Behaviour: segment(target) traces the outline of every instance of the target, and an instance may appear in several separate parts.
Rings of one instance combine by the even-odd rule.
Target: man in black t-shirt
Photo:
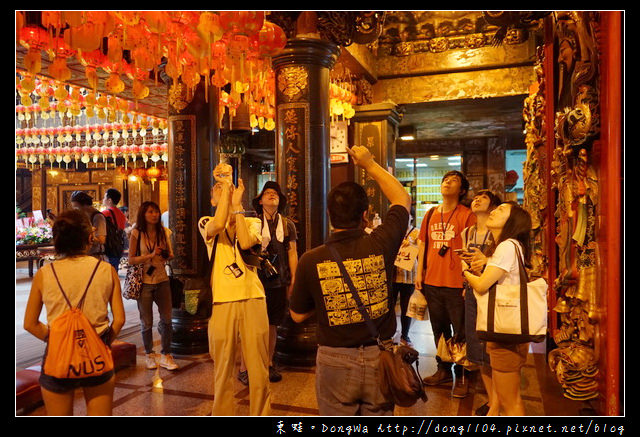
[[[383,397],[379,389],[377,373],[380,351],[366,324],[350,289],[344,281],[337,263],[326,245],[331,244],[339,253],[367,312],[378,330],[381,341],[390,340],[396,329],[396,318],[390,293],[395,258],[407,228],[411,200],[405,189],[396,178],[376,163],[366,147],[355,146],[351,149],[347,149],[355,164],[364,169],[378,184],[391,205],[383,223],[369,234],[364,231],[368,206],[367,194],[361,186],[352,182],[345,182],[332,189],[328,196],[328,209],[333,232],[325,244],[306,252],[299,260],[290,301],[290,314],[294,321],[301,322],[315,313],[317,317],[317,338],[319,344],[316,361],[316,392],[320,415],[392,415],[394,405]],[[365,376],[356,381],[348,377],[352,372]]]

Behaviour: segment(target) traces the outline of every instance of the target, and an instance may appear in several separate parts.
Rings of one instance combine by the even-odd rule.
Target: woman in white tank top
[[[59,287],[62,287],[72,305],[76,306],[83,295],[97,262],[99,263],[86,294],[81,309],[98,334],[107,345],[116,338],[125,322],[125,315],[122,301],[119,278],[111,265],[86,254],[93,240],[93,229],[87,216],[80,211],[71,210],[60,213],[53,226],[53,236],[57,259],[53,262],[60,284],[55,279],[51,264],[39,269],[34,276],[24,318],[24,329],[45,342],[48,340],[50,322],[70,308]],[[115,379],[112,371],[99,376],[76,379],[60,379],[47,375],[41,372],[40,383],[47,414],[56,416],[73,415],[73,402],[74,392],[77,387],[82,387],[87,405],[87,415],[111,415]],[[39,320],[43,305],[46,309],[47,317],[47,326]],[[114,318],[110,324],[108,316],[109,305]]]

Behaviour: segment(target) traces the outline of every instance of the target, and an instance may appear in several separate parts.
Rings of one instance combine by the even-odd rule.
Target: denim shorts
[[[91,387],[103,384],[110,380],[114,374],[114,370],[109,371],[101,375],[82,378],[58,378],[44,374],[44,361],[46,358],[46,350],[43,359],[43,361],[41,374],[39,380],[41,387],[51,392],[58,393],[64,393],[82,387]],[[112,330],[109,327],[100,337],[104,343],[108,345],[108,341]]]

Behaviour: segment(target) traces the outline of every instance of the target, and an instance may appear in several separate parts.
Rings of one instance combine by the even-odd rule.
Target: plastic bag
[[[417,320],[428,320],[427,305],[427,301],[426,299],[420,290],[415,289],[409,300],[406,316],[413,318]]]

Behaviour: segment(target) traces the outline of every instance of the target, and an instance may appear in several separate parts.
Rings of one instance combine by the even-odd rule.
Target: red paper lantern
[[[220,25],[224,32],[246,35],[247,36],[251,36],[258,32],[262,28],[264,21],[264,11],[220,11]]]
[[[125,176],[127,176],[131,174],[132,173],[132,169],[123,167],[119,167],[118,170],[119,173]]]
[[[157,178],[161,175],[161,171],[159,168],[155,167],[151,167],[146,170],[146,176],[152,179],[156,179]]]
[[[266,56],[272,56],[280,52],[285,47],[287,39],[285,33],[281,27],[268,21],[265,21],[263,26],[258,33],[259,53]]]
[[[41,50],[46,46],[49,38],[46,30],[39,26],[26,26],[20,29],[19,36],[19,43],[26,48],[33,49]]]

